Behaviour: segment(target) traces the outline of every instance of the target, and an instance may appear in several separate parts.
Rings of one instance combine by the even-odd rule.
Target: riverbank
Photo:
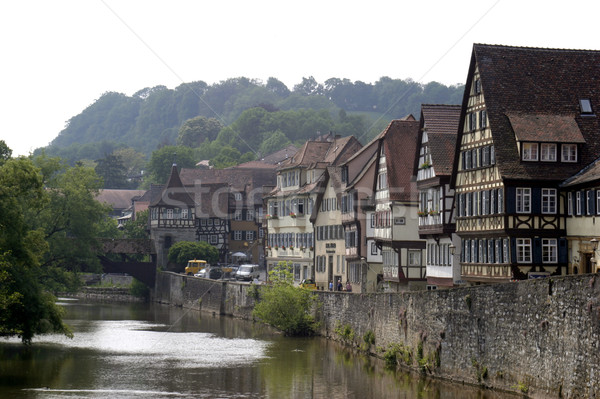
[[[142,303],[148,301],[144,298],[138,297],[131,294],[131,289],[128,287],[83,287],[79,292],[72,294],[59,294],[61,296],[97,302],[103,302],[107,303],[111,302],[134,303]]]
[[[595,274],[533,280],[507,284],[487,285],[446,290],[396,293],[358,294],[316,291],[320,304],[314,315],[320,323],[321,335],[384,358],[394,357],[399,365],[439,378],[524,394],[534,398],[600,398],[600,281]],[[165,272],[158,273],[154,300],[161,303],[251,320],[254,300],[249,284],[201,279]]]

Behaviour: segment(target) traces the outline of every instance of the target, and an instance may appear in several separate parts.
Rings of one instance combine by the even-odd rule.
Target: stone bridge
[[[126,273],[132,276],[154,289],[156,277],[156,252],[153,241],[149,239],[105,239],[101,240],[102,249],[99,258],[105,273]],[[151,262],[141,262],[131,255],[150,255]],[[114,260],[115,256],[109,256],[112,254],[120,255],[120,260]]]

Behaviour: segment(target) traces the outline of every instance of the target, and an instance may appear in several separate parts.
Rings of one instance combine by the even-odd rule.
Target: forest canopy
[[[45,152],[48,156],[59,156],[72,165],[79,160],[100,160],[115,152],[134,151],[149,159],[153,151],[165,146],[184,146],[197,149],[200,159],[212,159],[222,155],[214,164],[230,165],[229,156],[237,156],[236,150],[247,159],[279,149],[290,143],[299,144],[319,133],[334,132],[343,136],[354,135],[364,143],[374,137],[392,120],[411,114],[418,118],[421,104],[459,104],[464,86],[448,86],[435,82],[424,84],[412,81],[383,77],[374,83],[332,78],[320,83],[312,77],[305,78],[291,90],[282,82],[272,77],[266,82],[240,77],[228,79],[211,85],[201,81],[181,84],[173,90],[163,86],[142,89],[131,96],[108,91],[80,113],[69,120],[67,125],[47,148],[36,150],[35,155]]]

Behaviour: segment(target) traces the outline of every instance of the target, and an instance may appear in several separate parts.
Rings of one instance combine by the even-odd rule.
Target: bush
[[[171,246],[168,253],[168,259],[169,261],[178,265],[177,271],[183,272],[188,261],[192,259],[199,259],[206,260],[209,264],[213,264],[217,262],[219,258],[219,253],[217,248],[206,242],[202,242],[180,241]]]
[[[316,298],[312,292],[307,290],[302,289],[293,285],[293,277],[290,269],[290,265],[285,262],[280,262],[269,274],[270,285],[262,287],[260,294],[260,300],[255,306],[253,310],[253,314],[255,318],[274,327],[288,335],[313,335],[317,329],[317,324],[310,312],[313,306],[316,302]]]
[[[131,283],[130,290],[131,295],[148,300],[150,295],[150,288],[145,284],[138,280],[134,278]]]

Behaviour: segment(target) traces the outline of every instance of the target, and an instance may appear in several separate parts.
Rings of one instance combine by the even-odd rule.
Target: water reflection
[[[324,339],[296,339],[284,337],[260,325],[226,318],[217,318],[196,312],[157,306],[139,305],[106,305],[67,302],[67,321],[76,333],[73,341],[61,336],[51,335],[36,339],[30,348],[22,346],[18,340],[0,341],[0,398],[168,398],[172,397],[195,398],[441,398],[487,398],[490,392],[440,383],[386,370],[381,361],[355,353]],[[501,398],[497,392],[488,397]]]

